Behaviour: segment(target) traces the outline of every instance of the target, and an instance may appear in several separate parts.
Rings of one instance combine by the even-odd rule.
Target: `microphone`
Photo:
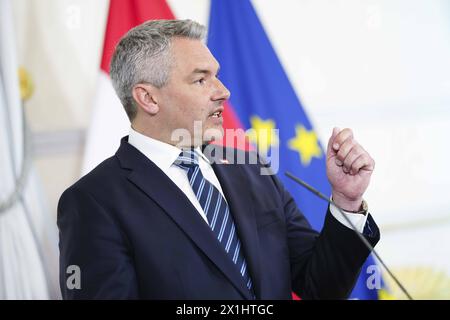
[[[314,188],[302,180],[295,176],[289,172],[285,172],[285,175],[299,184],[323,200],[336,207],[344,219],[347,221],[359,238],[364,244],[376,257],[382,265],[398,286],[401,290],[408,298],[409,300],[413,300],[412,296],[408,292],[405,288],[391,271],[381,258],[374,248],[367,240],[356,228],[344,212],[345,211],[334,203],[334,202]]]

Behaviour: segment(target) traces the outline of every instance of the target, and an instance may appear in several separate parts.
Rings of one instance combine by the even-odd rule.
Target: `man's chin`
[[[209,125],[203,130],[202,126],[205,127],[205,123],[199,122],[194,122],[194,128],[189,130],[183,128],[174,130],[171,135],[171,140],[172,144],[178,147],[184,148],[189,147],[197,147],[209,143],[222,140],[224,136],[224,129],[222,124],[213,125]]]
[[[205,130],[205,131],[203,134],[203,144],[210,143],[222,140],[224,136],[224,130],[222,126],[219,127],[209,128]]]

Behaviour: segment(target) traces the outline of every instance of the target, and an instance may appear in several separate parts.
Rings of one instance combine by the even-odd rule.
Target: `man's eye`
[[[198,80],[197,79],[196,83],[203,84],[205,83],[205,79],[203,78],[202,78]]]

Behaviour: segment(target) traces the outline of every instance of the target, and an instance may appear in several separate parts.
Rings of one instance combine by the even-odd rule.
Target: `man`
[[[206,28],[190,20],[160,20],[147,22],[129,31],[118,44],[112,59],[110,72],[113,84],[131,122],[130,134],[122,139],[120,147],[114,156],[106,160],[63,193],[58,206],[58,224],[60,231],[60,284],[64,298],[223,299],[290,299],[292,290],[304,299],[339,299],[348,297],[369,252],[333,206],[329,208],[321,234],[312,229],[290,195],[274,175],[261,175],[261,170],[267,167],[259,161],[255,164],[236,164],[236,159],[244,155],[244,159],[252,158],[248,152],[233,152],[234,156],[224,158],[219,146],[209,145],[208,156],[201,146],[221,137],[223,104],[231,95],[218,78],[219,65],[202,41]],[[368,185],[375,162],[354,139],[350,129],[334,130],[327,147],[327,172],[334,202],[344,209],[370,243],[375,246],[379,238],[378,228],[363,204],[362,196]],[[79,285],[73,283],[72,270],[79,270]]]

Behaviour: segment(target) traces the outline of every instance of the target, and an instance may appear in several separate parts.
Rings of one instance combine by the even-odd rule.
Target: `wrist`
[[[332,198],[334,203],[341,208],[346,211],[353,212],[357,212],[361,210],[362,203],[363,201],[362,197],[360,197],[356,199],[349,199],[338,192],[333,191],[332,194]]]

